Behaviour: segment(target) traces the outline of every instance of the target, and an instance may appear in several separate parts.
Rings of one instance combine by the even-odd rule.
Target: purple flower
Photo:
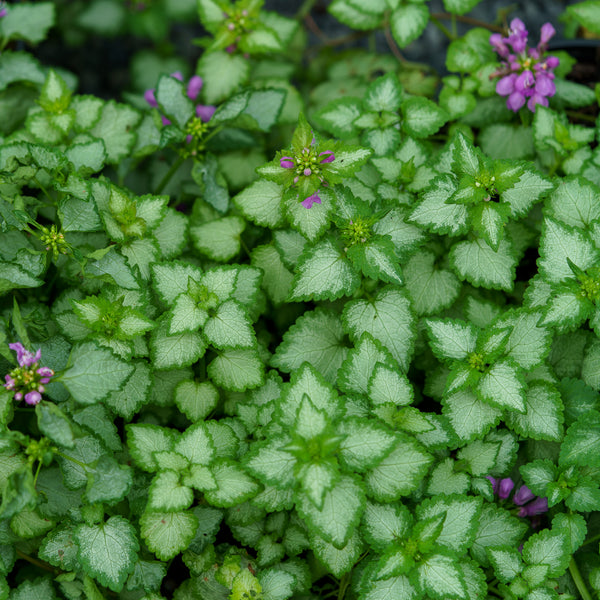
[[[325,157],[319,161],[324,164],[333,162],[335,160],[335,156],[333,152],[334,151],[328,150],[319,153],[319,156],[323,156]]]
[[[535,498],[535,494],[526,486],[522,485],[517,491],[514,496],[513,499],[514,504],[521,506],[529,502]]]
[[[34,353],[26,349],[22,344],[17,342],[9,344],[9,348],[17,353],[17,358],[18,366],[5,376],[5,382],[4,386],[6,390],[14,392],[13,396],[15,400],[19,401],[25,399],[26,404],[33,405],[38,404],[42,398],[42,394],[45,390],[44,385],[50,382],[50,380],[54,375],[54,371],[48,367],[39,367],[39,362],[41,359],[41,348]]]
[[[294,165],[295,166],[293,157],[289,157],[285,156],[287,157],[282,157],[280,160],[280,166],[287,169],[290,168],[294,168]]]
[[[35,354],[31,352],[26,350],[21,343],[13,343],[9,344],[9,348],[17,353],[17,359],[19,366],[24,367],[29,367],[35,363],[39,362],[41,358],[41,351],[39,348]]]
[[[509,478],[505,478],[500,480],[498,488],[498,494],[499,498],[504,499],[508,498],[514,487],[514,482]]]
[[[548,511],[548,502],[547,498],[542,497],[538,497],[533,501],[526,505],[521,508],[518,514],[521,517],[529,517],[537,515],[544,513]]]
[[[321,204],[321,200],[316,191],[314,194],[308,197],[301,202],[302,206],[303,206],[308,209],[312,208],[312,207],[314,203]]]
[[[203,81],[201,77],[197,75],[193,75],[188,82],[186,94],[193,101],[195,102],[203,86]],[[208,122],[212,117],[216,110],[216,106],[197,104],[195,110],[196,116],[204,122]],[[155,95],[155,89],[149,89],[144,92],[144,98],[149,105],[153,108],[158,108],[158,104]],[[173,72],[170,76],[178,80],[183,82],[183,75],[179,72]],[[164,126],[171,124],[170,120],[164,116],[161,116],[162,122]]]
[[[5,2],[0,2],[0,18],[1,18],[5,17],[8,13],[8,10]]]
[[[559,58],[552,56],[544,57],[548,42],[555,33],[554,27],[548,22],[541,27],[540,40],[536,48],[528,48],[527,43],[528,33],[521,19],[513,19],[510,24],[509,35],[503,38],[500,34],[491,34],[490,43],[499,56],[503,59],[501,68],[490,77],[500,77],[496,87],[498,95],[507,97],[506,107],[516,112],[526,104],[529,109],[534,113],[536,105],[540,104],[544,106],[548,106],[548,98],[554,95],[556,91],[553,69],[559,65]]]

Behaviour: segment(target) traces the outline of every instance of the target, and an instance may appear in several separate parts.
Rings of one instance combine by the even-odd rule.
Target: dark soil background
[[[105,98],[120,98],[123,90],[130,90],[129,61],[137,51],[154,46],[151,41],[133,36],[118,36],[110,38],[93,35],[87,37],[83,46],[75,47],[66,46],[58,28],[53,28],[48,40],[36,48],[35,53],[43,64],[51,66],[60,66],[74,73],[79,79],[78,93],[95,95]],[[512,3],[506,0],[483,0],[467,17],[490,23],[497,23],[498,11],[510,9],[508,20],[518,16],[526,23],[533,43],[537,42],[540,26],[549,20],[558,31],[553,44],[561,47],[565,29],[558,19],[569,4],[574,4],[579,0],[522,0]],[[448,41],[441,31],[430,23],[421,38],[402,50],[403,55],[410,60],[431,65],[441,74],[445,74],[444,62]],[[176,54],[187,59],[192,67],[203,51],[192,41],[206,33],[199,24],[174,24],[164,46],[170,46]],[[332,0],[318,0],[311,12],[311,25],[331,39],[341,38],[349,33],[349,29],[328,13],[326,9]],[[294,16],[302,4],[302,0],[266,0],[265,8],[290,17]],[[389,53],[389,48],[382,33],[377,33],[376,46],[378,52]],[[445,13],[442,0],[430,0],[431,13]],[[340,50],[352,47],[366,47],[367,39],[358,39],[348,44],[339,46]],[[458,33],[466,32],[472,25],[458,22]],[[309,45],[319,41],[315,33],[309,33]]]

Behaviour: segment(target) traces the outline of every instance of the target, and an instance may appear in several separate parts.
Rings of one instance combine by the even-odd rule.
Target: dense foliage
[[[434,599],[589,600],[600,592],[600,220],[599,90],[568,79],[576,60],[563,50],[550,50],[556,27],[546,22],[538,35],[507,9],[490,25],[467,16],[480,0],[444,0],[445,14],[432,13],[422,0],[332,0],[328,13],[353,31],[342,40],[327,39],[311,14],[315,1],[305,1],[294,19],[263,8],[263,0],[56,1],[4,3],[0,10],[0,368],[5,380],[0,392],[0,600],[62,599],[185,600]],[[83,53],[100,39],[117,46],[128,38],[144,41],[129,63],[130,84],[116,100],[76,92],[79,74],[42,60],[47,37],[65,53]],[[406,60],[401,51],[429,27],[439,27],[450,38],[444,78]],[[585,0],[566,9],[561,35],[600,34],[600,0]],[[203,26],[198,61],[192,64],[165,42],[172,28]],[[389,54],[335,46],[361,37],[390,44]]]

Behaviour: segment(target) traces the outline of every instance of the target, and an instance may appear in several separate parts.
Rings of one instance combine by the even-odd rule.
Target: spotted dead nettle
[[[491,34],[490,43],[503,61],[501,68],[490,77],[501,77],[496,86],[496,92],[502,96],[507,96],[507,107],[516,112],[527,103],[527,107],[534,113],[537,104],[548,106],[548,98],[554,95],[556,91],[553,71],[559,64],[559,58],[552,56],[544,56],[549,41],[555,33],[554,27],[549,23],[545,23],[541,29],[540,41],[535,48],[527,48],[528,33],[522,21],[518,18],[511,21],[508,37],[503,37],[499,34]]]
[[[14,399],[19,401],[24,399],[27,404],[31,405],[35,405],[39,403],[45,390],[45,385],[50,382],[51,377],[54,376],[54,371],[48,367],[40,367],[39,365],[41,358],[41,350],[39,349],[34,353],[25,349],[23,345],[17,342],[9,344],[9,348],[17,353],[17,358],[18,366],[5,376],[5,382],[4,387],[9,391],[14,392]]]
[[[294,169],[296,174],[293,180],[293,184],[298,184],[301,178],[317,178],[321,185],[327,185],[322,173],[325,165],[332,163],[335,159],[334,151],[328,150],[322,151],[317,153],[315,146],[315,139],[309,147],[305,147],[298,153],[293,156],[285,156],[280,158],[280,167],[287,169]],[[321,199],[318,194],[318,190],[300,202],[304,207],[310,209],[314,203],[321,204]]]

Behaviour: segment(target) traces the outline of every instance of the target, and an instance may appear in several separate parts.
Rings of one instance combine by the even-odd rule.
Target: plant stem
[[[153,194],[160,194],[175,173],[182,165],[185,159],[183,156],[179,156],[175,162],[172,165],[160,182],[156,188]]]
[[[35,488],[37,481],[38,477],[41,470],[42,465],[42,461],[40,460],[38,460],[38,464],[34,478],[33,484]]]
[[[500,33],[505,33],[505,29],[502,27],[491,25],[485,22],[475,18],[464,16],[458,15],[454,15],[450,13],[431,13],[430,16],[431,19],[442,20],[453,20],[469,24],[488,29],[488,30]]]
[[[569,571],[574,582],[581,596],[582,600],[593,600],[593,599],[587,588],[576,563],[572,556],[569,566]]]
[[[32,557],[17,548],[16,553],[18,557],[42,569],[50,572],[56,575],[63,572],[59,569],[55,568],[50,565],[49,564]]]
[[[430,20],[448,39],[452,41],[456,39],[456,37],[435,15],[431,13]]]
[[[390,30],[389,25],[384,26],[384,33],[386,41],[393,55],[401,62],[406,63],[407,61],[400,51],[394,40]]]
[[[300,20],[304,19],[304,17],[308,15],[316,2],[316,0],[304,0],[304,1],[296,13],[295,18],[296,20]]]
[[[55,454],[78,465],[79,466],[87,472],[88,470],[89,465],[87,465],[78,460],[59,451],[55,453]]]
[[[343,600],[347,589],[350,583],[351,572],[347,572],[349,573],[344,574],[340,581],[338,593],[337,600]]]

